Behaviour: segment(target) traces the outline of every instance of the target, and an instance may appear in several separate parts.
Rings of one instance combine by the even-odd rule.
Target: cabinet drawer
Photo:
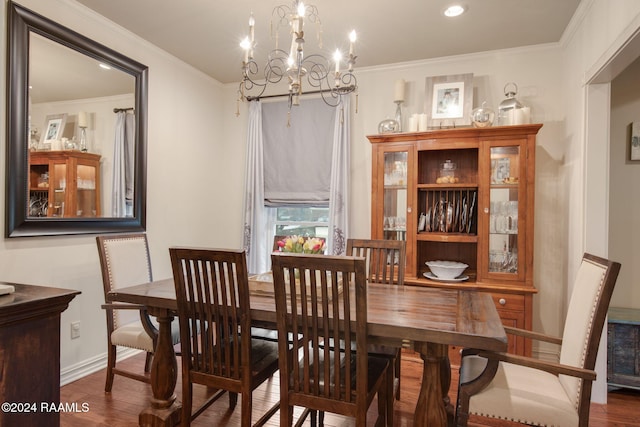
[[[525,297],[521,294],[508,294],[492,293],[492,297],[497,309],[499,315],[504,326],[508,326],[525,329]],[[508,335],[508,352],[523,355],[527,355],[527,351],[525,348],[525,341],[523,337],[517,337],[512,335]]]
[[[524,311],[524,305],[525,299],[524,295],[518,294],[510,294],[492,293],[492,298],[495,304],[498,311],[505,310],[520,311]]]

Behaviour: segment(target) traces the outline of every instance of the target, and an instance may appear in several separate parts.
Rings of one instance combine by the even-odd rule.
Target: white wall
[[[640,73],[640,58],[630,66],[611,83],[611,120],[609,206],[609,256],[623,264],[612,299],[611,306],[640,309],[640,265],[637,261],[640,254],[640,196],[637,185],[640,181],[640,162],[629,162],[630,124],[640,121],[640,82],[637,77]]]
[[[569,202],[565,213],[568,240],[566,281],[567,294],[571,292],[573,281],[582,252],[588,251],[601,256],[608,256],[609,236],[608,196],[609,184],[609,82],[621,69],[607,66],[617,56],[625,56],[624,52],[628,42],[640,28],[640,2],[632,0],[617,0],[613,2],[606,0],[583,0],[579,6],[571,25],[563,38],[563,94],[566,101],[567,119],[563,139],[566,143],[565,157],[566,161],[558,177],[562,184],[562,197]],[[597,365],[598,379],[594,385],[592,399],[597,402],[606,402],[606,332],[601,343]],[[586,85],[597,77],[600,84]],[[607,78],[607,71],[613,74]]]

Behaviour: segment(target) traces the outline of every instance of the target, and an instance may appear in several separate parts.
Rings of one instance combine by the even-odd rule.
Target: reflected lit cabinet
[[[100,216],[100,155],[86,152],[64,150],[66,151],[33,151],[29,153],[29,198],[28,215],[32,217],[95,217]]]
[[[474,289],[491,292],[504,325],[532,329],[532,295],[537,292],[533,284],[533,237],[535,162],[535,139],[541,125],[531,125],[437,130],[415,133],[402,133],[367,136],[372,144],[372,238],[403,239],[407,240],[407,259],[405,282],[409,284],[434,287]],[[425,263],[433,260],[459,261],[470,265],[458,281],[441,281],[431,275]],[[521,354],[531,354],[531,343],[523,339],[509,336],[509,351]]]

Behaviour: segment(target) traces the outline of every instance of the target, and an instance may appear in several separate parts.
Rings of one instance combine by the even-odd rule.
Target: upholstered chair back
[[[103,282],[105,294],[109,291],[152,281],[152,273],[147,239],[145,234],[131,234],[133,235],[101,236],[99,244],[104,250],[100,255],[104,256],[103,269]],[[114,328],[140,319],[140,314],[133,310],[113,310],[114,322]]]
[[[597,347],[592,345],[593,341],[600,341],[591,334],[601,334],[605,313],[599,313],[598,310],[607,310],[612,289],[606,289],[604,285],[608,266],[584,257],[578,271],[566,316],[560,356],[560,363],[592,370],[595,366]],[[560,374],[560,381],[573,402],[578,407],[580,397],[582,381],[578,378]]]

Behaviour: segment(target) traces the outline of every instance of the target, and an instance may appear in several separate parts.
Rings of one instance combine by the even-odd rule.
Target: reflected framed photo
[[[41,144],[49,144],[53,141],[61,139],[66,123],[67,118],[67,114],[47,115],[44,126],[43,132],[41,138]]]
[[[640,161],[640,121],[638,122],[633,122],[631,125],[631,135],[629,145],[629,161]]]
[[[429,127],[454,127],[469,126],[471,123],[471,111],[473,103],[473,73],[467,73],[465,74],[427,77],[425,91],[425,111],[428,115],[429,119]]]

